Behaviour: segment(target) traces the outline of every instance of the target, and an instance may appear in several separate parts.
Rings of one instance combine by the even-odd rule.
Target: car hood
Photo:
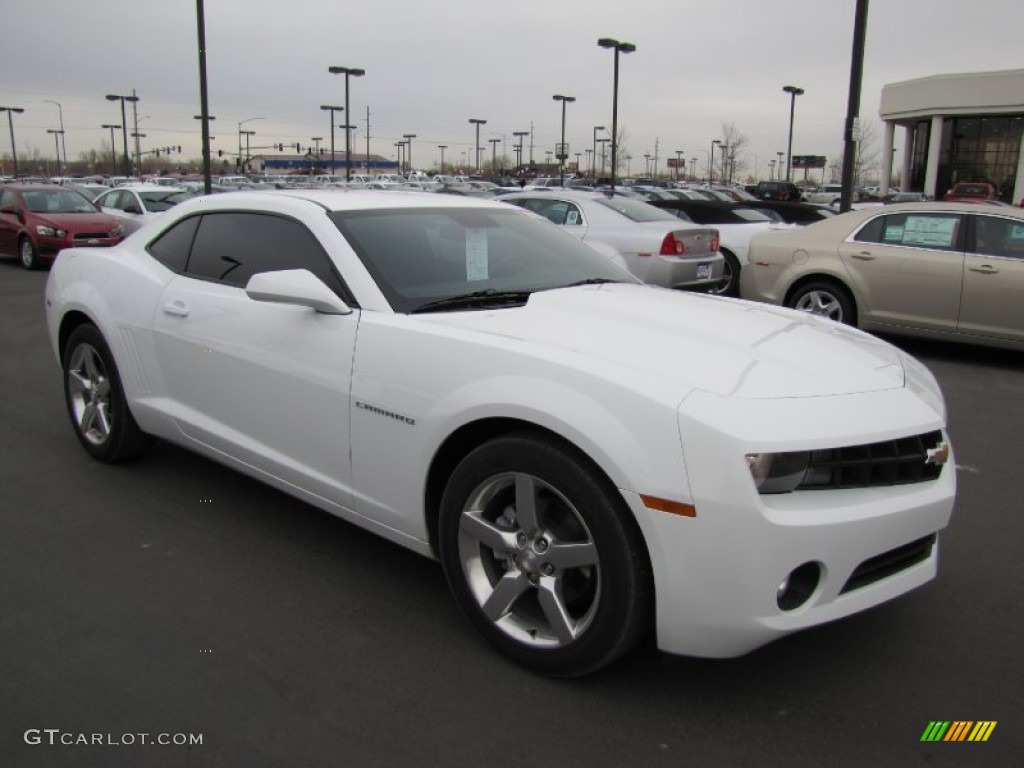
[[[108,231],[116,225],[116,220],[108,214],[97,211],[93,213],[56,213],[34,214],[36,224],[62,229],[72,232],[95,231]]]
[[[565,361],[578,356],[620,368],[688,390],[692,388],[724,396],[744,398],[781,398],[840,395],[903,388],[906,375],[897,349],[860,331],[811,315],[768,305],[639,285],[609,284],[537,292],[520,308],[420,315],[421,319],[478,334],[501,337],[532,345],[537,352]]]

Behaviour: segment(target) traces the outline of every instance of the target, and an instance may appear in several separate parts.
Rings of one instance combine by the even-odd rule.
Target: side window
[[[123,202],[124,192],[116,191],[106,194],[100,204],[101,206],[114,209],[123,210],[124,205]]]
[[[244,287],[253,274],[276,270],[307,269],[344,298],[350,300],[322,247],[309,230],[299,222],[284,217],[261,213],[225,212],[204,215],[195,238],[186,271],[189,275],[240,287]]]
[[[151,255],[171,270],[179,273],[184,272],[195,235],[201,216],[194,216],[180,221],[149,244],[147,249]]]
[[[870,222],[857,233],[854,239],[860,242],[874,242],[880,244],[953,251],[961,250],[962,215],[957,214],[935,213],[901,213],[878,217]]]
[[[3,190],[0,194],[0,207],[5,206],[12,206],[16,208],[19,206],[13,193],[9,190]]]
[[[974,216],[974,245],[972,249],[975,253],[988,256],[1020,258],[1024,258],[1024,221],[992,216]]]

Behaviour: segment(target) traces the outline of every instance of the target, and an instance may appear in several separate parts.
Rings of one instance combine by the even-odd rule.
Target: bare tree
[[[853,185],[855,190],[863,186],[866,181],[875,181],[881,177],[880,168],[880,154],[877,122],[867,122],[862,119],[860,123],[860,132],[859,139],[856,144],[856,154],[854,162],[854,181]],[[845,151],[840,151],[838,155],[830,160],[829,167],[833,174],[833,178],[839,178],[843,164]]]
[[[748,169],[748,163],[745,153],[746,149],[749,145],[749,138],[738,129],[734,123],[723,123],[721,143],[726,147],[719,168],[720,172],[715,174],[728,183]]]

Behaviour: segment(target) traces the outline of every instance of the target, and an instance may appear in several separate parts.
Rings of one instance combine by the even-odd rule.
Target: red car
[[[988,182],[958,182],[946,193],[943,199],[946,201],[963,201],[968,202],[992,200],[998,199],[998,193],[996,187],[992,184]]]
[[[17,255],[25,269],[35,269],[52,262],[60,250],[70,247],[92,246],[107,247],[115,245],[124,239],[124,232],[119,222],[111,216],[102,212],[90,201],[76,191],[55,185],[33,184],[7,184],[0,187],[0,254]]]

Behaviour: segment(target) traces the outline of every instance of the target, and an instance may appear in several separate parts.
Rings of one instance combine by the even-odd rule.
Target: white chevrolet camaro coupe
[[[563,677],[584,674],[618,658],[651,630],[666,652],[706,657],[735,657],[788,633],[864,610],[913,589],[936,576],[939,533],[949,521],[956,488],[942,394],[927,368],[895,348],[851,328],[797,311],[648,286],[537,215],[499,202],[419,193],[299,190],[222,194],[183,202],[112,249],[65,249],[50,272],[45,297],[49,333],[62,368],[70,422],[84,450],[102,462],[135,458],[155,437],[184,446],[441,562],[456,603],[478,631],[503,653],[534,670]]]

